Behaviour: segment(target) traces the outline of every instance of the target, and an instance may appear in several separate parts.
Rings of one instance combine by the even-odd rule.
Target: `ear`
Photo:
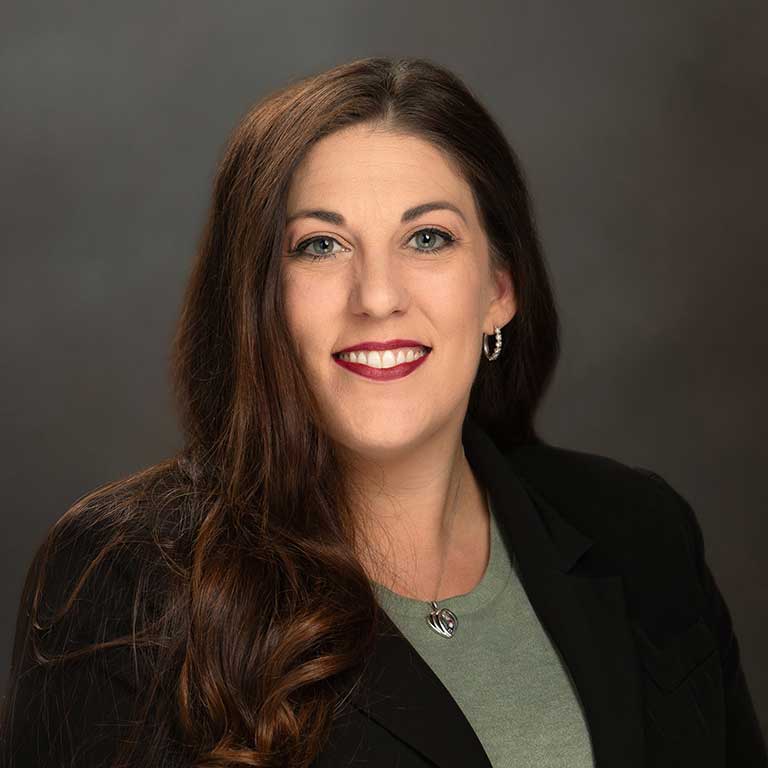
[[[493,274],[493,293],[484,324],[484,332],[492,335],[496,326],[503,327],[513,318],[517,310],[517,303],[511,273],[506,269],[494,269]]]

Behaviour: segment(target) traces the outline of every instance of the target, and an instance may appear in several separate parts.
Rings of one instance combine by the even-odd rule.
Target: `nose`
[[[386,254],[361,260],[352,271],[353,276],[350,294],[350,304],[353,312],[373,317],[384,318],[397,311],[404,311],[407,307],[409,299],[408,287],[401,267],[395,259]]]

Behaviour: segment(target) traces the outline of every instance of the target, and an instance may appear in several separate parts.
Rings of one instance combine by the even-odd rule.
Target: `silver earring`
[[[489,353],[488,344],[488,337],[490,334],[483,333],[483,349],[487,359],[491,361],[495,360],[499,355],[502,347],[502,337],[500,327],[495,327],[495,347],[493,353]]]

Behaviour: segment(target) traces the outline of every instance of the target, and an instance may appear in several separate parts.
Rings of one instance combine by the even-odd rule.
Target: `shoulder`
[[[647,468],[628,464],[604,455],[556,446],[546,443],[520,445],[504,453],[512,468],[524,483],[532,487],[558,509],[568,509],[570,514],[580,517],[583,511],[583,523],[607,523],[634,525],[637,514],[645,517],[656,509],[663,518],[680,508],[682,498],[657,471]]]
[[[32,662],[37,654],[31,642],[47,655],[58,655],[88,648],[95,644],[133,640],[144,624],[151,624],[162,609],[173,582],[183,570],[189,549],[179,532],[187,529],[183,505],[168,503],[171,498],[186,498],[179,477],[172,475],[173,462],[165,462],[98,487],[84,495],[53,523],[38,546],[27,569],[20,599],[14,645],[19,661]]]
[[[625,570],[635,572],[665,567],[671,571],[684,568],[689,576],[695,571],[694,562],[702,547],[700,527],[695,512],[684,497],[653,469],[628,464],[604,455],[566,448],[544,443],[521,445],[504,453],[513,470],[529,491],[554,509],[556,513],[594,541],[598,551],[608,556]]]
[[[543,500],[543,505],[589,538],[593,544],[577,567],[586,575],[618,573],[622,576],[632,619],[654,637],[662,639],[685,624],[694,624],[701,615],[722,643],[728,644],[731,630],[726,611],[719,607],[719,593],[707,565],[703,536],[696,514],[687,500],[658,473],[651,469],[630,465],[602,455],[541,444],[522,446],[505,453],[516,474],[533,498]]]
[[[78,500],[50,528],[28,567],[19,605],[5,704],[0,713],[0,764],[49,766],[74,765],[111,765],[117,745],[144,743],[146,733],[135,734],[148,723],[154,735],[166,728],[165,708],[173,705],[161,688],[160,672],[168,660],[164,654],[183,630],[184,601],[178,601],[177,613],[168,613],[168,596],[178,593],[179,572],[183,575],[188,527],[183,505],[188,495],[160,465],[101,486]]]

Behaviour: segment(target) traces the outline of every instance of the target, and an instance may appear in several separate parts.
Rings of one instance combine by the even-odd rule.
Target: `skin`
[[[482,334],[506,325],[517,311],[512,280],[507,271],[492,273],[487,240],[468,184],[456,173],[440,149],[418,137],[394,133],[367,125],[354,125],[331,134],[315,144],[295,172],[288,192],[287,215],[320,208],[342,214],[344,225],[303,216],[288,223],[284,240],[283,287],[289,324],[305,372],[322,405],[328,432],[348,462],[369,550],[360,557],[370,576],[398,593],[427,601],[469,592],[483,577],[489,556],[489,514],[484,493],[462,451],[461,428],[482,351]],[[425,363],[407,377],[384,382],[371,381],[339,366],[330,354],[362,341],[412,338],[433,348]],[[400,215],[410,207],[433,201],[449,201],[458,207],[467,221],[451,210],[433,210],[403,224]],[[457,239],[452,245],[431,253],[446,240],[421,231],[434,226]],[[316,235],[322,238],[304,247],[304,253],[289,255],[290,250]],[[313,262],[313,254],[329,256]]]

